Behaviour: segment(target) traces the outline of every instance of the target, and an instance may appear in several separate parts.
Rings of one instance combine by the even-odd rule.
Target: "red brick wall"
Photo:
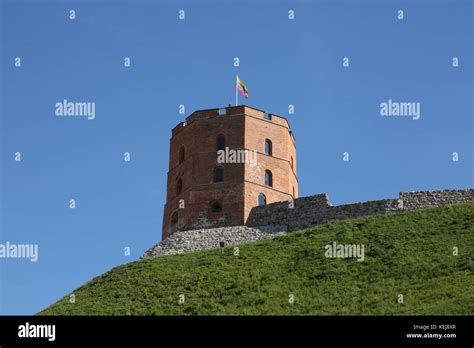
[[[256,205],[259,193],[265,193],[268,203],[291,199],[294,187],[296,197],[298,193],[298,185],[296,177],[296,150],[286,119],[273,115],[271,120],[265,120],[263,111],[247,107],[240,106],[226,108],[226,115],[220,117],[218,109],[196,111],[186,119],[186,124],[181,124],[173,129],[170,144],[169,168],[167,186],[167,203],[165,204],[162,235],[163,239],[171,232],[171,215],[177,210],[181,229],[192,229],[245,224],[251,208]],[[214,169],[217,164],[217,137],[222,134],[226,137],[226,148],[257,150],[257,161],[255,166],[250,164],[226,163],[222,165],[224,169],[224,182],[214,183]],[[264,179],[265,169],[271,170],[273,175],[273,188],[266,187]],[[271,139],[273,147],[273,156],[264,155],[264,139]],[[212,201],[220,201],[223,211],[220,213],[212,213],[210,206]],[[185,161],[179,165],[179,153],[182,146],[185,150]],[[177,194],[177,180],[182,179],[182,194]],[[180,199],[184,200],[184,209],[179,208]],[[294,172],[291,168],[291,156],[293,156]]]

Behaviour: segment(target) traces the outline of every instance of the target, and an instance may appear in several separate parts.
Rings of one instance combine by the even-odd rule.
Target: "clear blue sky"
[[[327,192],[334,204],[397,197],[399,191],[473,187],[472,101],[473,93],[473,1],[184,1],[0,1],[1,37],[1,120],[0,243],[38,243],[39,261],[0,259],[0,314],[34,314],[87,281],[115,266],[135,260],[160,239],[171,129],[186,116],[178,114],[178,105],[184,104],[188,115],[194,110],[221,107],[234,102],[235,73],[239,74],[251,93],[245,104],[288,117],[296,137],[300,196]],[[407,118],[384,118],[379,115],[379,104],[388,100],[421,102],[421,118],[417,121]],[[55,117],[55,103],[63,100],[96,102],[96,119]],[[131,151],[132,162],[123,162],[123,152]],[[350,68],[342,68],[342,57],[350,57]],[[77,207],[74,211],[67,206],[70,198],[76,199]],[[76,21],[68,20],[68,10],[76,10]],[[131,68],[122,67],[125,56],[131,57]],[[185,9],[186,20],[178,21],[178,10]],[[397,9],[404,9],[405,20],[397,20]],[[21,57],[22,68],[14,68],[14,57]],[[460,58],[458,69],[451,66],[453,56]],[[295,21],[287,20],[289,9],[295,10]],[[288,104],[295,104],[295,115],[288,115]],[[341,160],[344,150],[350,153],[350,162]],[[17,150],[23,155],[20,163],[13,161]],[[240,68],[233,67],[233,57],[240,57]],[[452,162],[452,152],[459,152],[459,162]],[[132,251],[128,258],[123,251],[127,245]]]

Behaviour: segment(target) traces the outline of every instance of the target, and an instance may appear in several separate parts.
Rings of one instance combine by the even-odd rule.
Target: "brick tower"
[[[298,182],[296,174],[296,150],[294,138],[286,118],[275,115],[247,106],[236,106],[223,109],[212,109],[196,111],[173,129],[170,145],[169,168],[167,182],[167,199],[164,210],[162,240],[176,231],[237,225],[244,225],[252,208],[259,205],[298,198]]]

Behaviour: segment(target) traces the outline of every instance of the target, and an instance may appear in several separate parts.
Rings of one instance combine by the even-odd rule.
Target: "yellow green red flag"
[[[248,97],[248,90],[244,83],[242,81],[237,74],[236,81],[236,87],[247,99]]]

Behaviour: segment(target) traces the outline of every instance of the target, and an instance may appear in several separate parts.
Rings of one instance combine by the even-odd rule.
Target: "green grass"
[[[333,222],[268,240],[238,246],[241,255],[233,256],[233,247],[226,247],[224,255],[218,250],[204,251],[137,261],[117,267],[87,283],[74,291],[76,303],[69,303],[69,294],[40,313],[44,315],[438,315],[474,315],[474,203],[466,203],[421,211]],[[365,244],[365,260],[326,258],[324,246],[335,241],[341,244]],[[184,294],[186,302],[179,304],[179,294]],[[459,248],[459,256],[453,256],[453,247]],[[404,295],[404,303],[398,303],[398,294]],[[288,302],[290,293],[295,297],[293,305]]]

